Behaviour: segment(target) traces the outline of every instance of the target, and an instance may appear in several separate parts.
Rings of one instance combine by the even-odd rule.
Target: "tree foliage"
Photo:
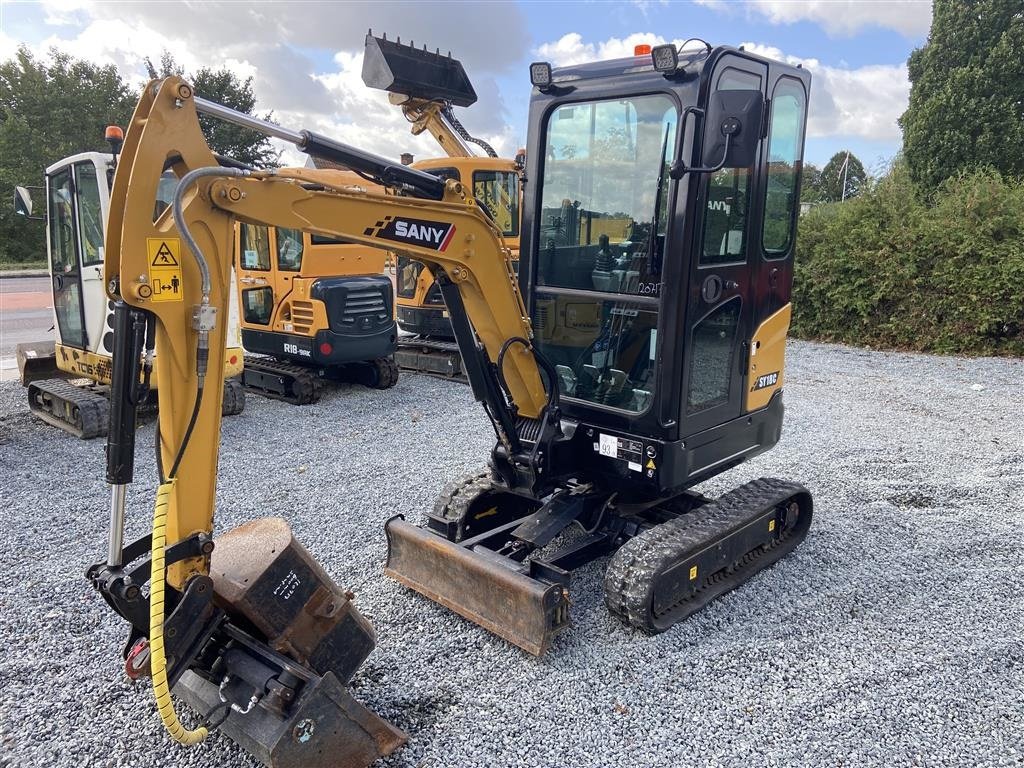
[[[1024,221],[1024,185],[988,167],[946,179],[927,202],[917,195],[905,162],[897,161],[885,177],[851,201],[816,207],[800,219],[794,287],[794,335],[831,341],[945,353],[1024,355]]]
[[[810,163],[804,163],[802,170],[801,197],[801,202],[814,204],[822,202],[821,181],[821,169],[815,165]]]
[[[256,100],[253,90],[251,76],[243,81],[228,69],[218,69],[202,68],[193,75],[187,75],[169,52],[164,51],[161,57],[159,73],[147,59],[151,77],[181,76],[189,80],[198,96],[264,120],[270,120],[272,114],[254,115]],[[256,167],[271,167],[277,164],[280,155],[273,148],[268,138],[259,132],[241,127],[216,118],[200,115],[200,124],[209,145],[213,151]]]
[[[110,124],[126,125],[136,102],[136,95],[126,88],[114,66],[98,66],[51,49],[48,62],[37,59],[23,46],[12,59],[0,63],[0,230],[0,261],[17,262],[45,260],[44,224],[15,214],[11,202],[14,186],[42,185],[44,168],[68,155],[86,151],[101,151],[109,149],[104,140],[104,128]],[[37,214],[45,209],[45,199],[39,191],[33,189]]]
[[[963,171],[988,165],[1009,176],[1024,176],[1024,7],[1019,0],[934,0],[932,27],[926,44],[912,53],[908,65],[911,88],[909,107],[899,120],[904,132],[904,150],[911,176],[920,189],[930,194],[943,180]]]
[[[851,152],[843,150],[834,154],[827,164],[823,167],[817,180],[818,202],[838,202],[855,197],[862,192],[868,181],[868,176],[861,161]]]

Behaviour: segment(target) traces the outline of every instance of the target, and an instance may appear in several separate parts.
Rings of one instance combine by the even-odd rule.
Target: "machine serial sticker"
[[[778,382],[779,376],[779,372],[768,373],[757,378],[753,387],[752,391],[763,389],[768,387],[775,386]]]
[[[455,225],[448,223],[402,217],[387,216],[364,230],[364,235],[412,245],[437,251],[445,251],[455,233]]]
[[[603,456],[629,461],[629,468],[634,471],[642,471],[642,443],[639,441],[621,438],[606,434],[600,433],[598,442],[594,444],[596,450]]]
[[[149,278],[152,289],[151,302],[183,302],[183,286],[180,255],[180,240],[176,238],[147,238],[147,251],[149,267]]]

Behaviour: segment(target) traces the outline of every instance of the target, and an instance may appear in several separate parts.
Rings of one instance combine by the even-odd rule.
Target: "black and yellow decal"
[[[774,386],[778,383],[779,375],[779,371],[769,373],[759,376],[754,382],[752,389],[754,391]]]
[[[437,251],[445,251],[455,232],[455,224],[406,217],[386,216],[372,227],[364,229],[364,235],[412,245]]]

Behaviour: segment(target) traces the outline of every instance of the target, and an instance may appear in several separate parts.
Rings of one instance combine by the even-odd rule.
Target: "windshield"
[[[675,144],[676,110],[668,96],[651,95],[558,107],[548,118],[540,218],[538,285],[640,295],[657,295],[660,290],[661,254],[665,233],[668,178],[667,167]]]
[[[518,174],[513,171],[474,171],[473,176],[473,191],[475,198],[483,203],[487,208],[495,222],[505,237],[515,237],[519,236],[520,216],[519,181]]]
[[[548,119],[541,199],[537,286],[533,320],[540,349],[556,366],[560,389],[566,396],[635,413],[645,411],[653,401],[662,256],[668,217],[668,165],[674,152],[677,114],[673,101],[663,94],[561,106]],[[590,291],[589,297],[561,289]]]

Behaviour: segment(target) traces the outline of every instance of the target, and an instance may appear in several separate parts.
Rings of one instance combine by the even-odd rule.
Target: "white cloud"
[[[43,12],[53,34],[30,48],[37,56],[46,57],[50,46],[101,65],[113,64],[134,88],[148,80],[144,60],[147,56],[157,65],[163,50],[168,50],[188,73],[204,67],[226,67],[243,79],[252,77],[258,112],[273,111],[274,119],[289,127],[310,129],[394,159],[407,150],[422,158],[438,156],[442,152],[430,134],[414,137],[399,109],[389,103],[385,93],[366,88],[360,76],[365,31],[372,21],[376,34],[387,32],[389,40],[411,30],[416,40],[461,58],[478,91],[478,104],[456,112],[471,133],[490,142],[498,152],[510,157],[520,144],[493,76],[518,63],[526,46],[525,20],[515,6],[472,6],[410,2],[305,2],[300,5],[278,2],[241,3],[235,2],[174,3],[131,0],[115,3],[85,0],[44,0]],[[0,33],[0,59],[12,56],[18,44]],[[309,51],[336,53],[332,64],[316,66]],[[304,164],[302,154],[285,148],[284,161]],[[484,28],[503,30],[499,37],[478,34]]]
[[[816,60],[787,55],[776,47],[748,42],[743,44],[747,50],[766,57],[801,65],[812,72],[812,88],[808,128],[809,137],[848,136],[878,141],[898,141],[901,135],[897,120],[908,104],[910,85],[905,64],[895,65],[873,65],[856,68],[827,66]],[[672,42],[679,47],[683,40],[668,41],[652,33],[635,33],[623,38],[610,38],[602,42],[586,42],[579,33],[569,33],[555,41],[543,44],[536,49],[535,54],[557,66],[566,66],[584,62],[632,56],[634,45],[641,43],[655,45]]]
[[[587,62],[629,57],[633,56],[635,46],[642,44],[654,46],[670,42],[681,48],[685,41],[681,39],[667,40],[662,36],[649,32],[632,33],[624,38],[613,38],[595,44],[585,42],[580,34],[575,32],[567,34],[555,41],[540,45],[534,50],[538,56],[556,66],[568,66]],[[699,43],[690,43],[690,47],[699,46]]]
[[[743,44],[745,49],[762,56],[801,65],[812,73],[812,87],[808,125],[808,135],[812,137],[850,136],[879,141],[899,141],[901,134],[897,121],[908,104],[910,85],[906,65],[871,65],[858,68],[840,68],[823,65],[817,59],[805,59],[785,54],[777,48],[750,42]]]
[[[927,34],[931,20],[931,0],[744,0],[741,7],[749,13],[765,17],[772,24],[790,24],[803,21],[819,24],[830,36],[850,36],[867,27],[880,27],[894,30],[908,37],[914,37]],[[728,3],[721,0],[695,0],[696,3],[720,11],[733,11],[740,3]]]

